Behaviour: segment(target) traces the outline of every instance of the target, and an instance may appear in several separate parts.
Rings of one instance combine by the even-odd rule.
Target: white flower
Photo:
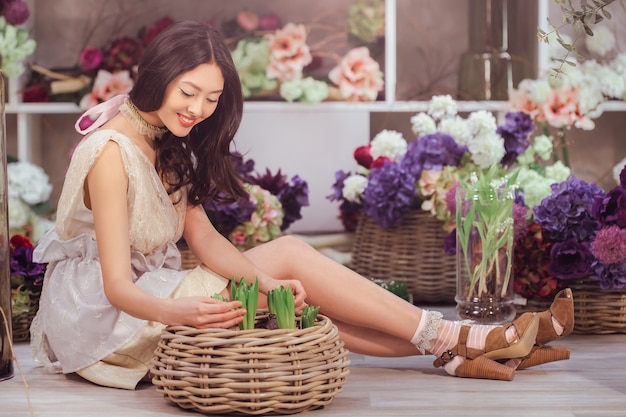
[[[457,104],[455,100],[449,95],[437,95],[432,97],[430,103],[428,112],[434,119],[439,120],[449,117],[454,117],[457,113]]]
[[[625,74],[626,72],[626,52],[618,54],[611,62],[610,65],[617,73]]]
[[[547,40],[548,46],[549,44],[548,51],[549,58],[554,59],[564,59],[568,52],[557,40],[557,35],[556,31],[552,31],[548,36]],[[572,42],[571,38],[567,34],[559,33],[561,39],[566,43],[571,44]],[[568,56],[568,60],[570,60],[572,56]]]
[[[617,184],[620,184],[620,174],[622,170],[626,164],[626,158],[624,158],[624,159],[615,165],[612,170],[613,176]]]
[[[29,162],[23,162],[12,162],[7,165],[8,185],[9,196],[20,198],[27,204],[33,206],[48,201],[52,190],[52,186],[49,181],[49,178],[42,168]]]
[[[545,177],[549,180],[551,184],[554,183],[559,183],[567,180],[571,174],[571,169],[563,164],[560,160],[551,165],[546,167],[545,170]]]
[[[423,112],[420,112],[411,117],[410,121],[412,125],[412,130],[418,137],[424,135],[429,134],[436,133],[437,127],[435,122],[432,117],[427,114]]]
[[[527,79],[520,82],[520,88],[523,86],[528,93],[529,98],[536,103],[540,104],[546,101],[550,95],[552,89],[548,81],[544,80],[531,80]]]
[[[468,144],[468,149],[471,153],[472,161],[481,168],[486,169],[492,165],[498,163],[503,157],[505,153],[504,141],[495,131],[474,136]]]
[[[590,52],[594,53],[602,57],[611,51],[615,47],[616,41],[615,35],[613,33],[607,26],[602,25],[593,28],[594,36],[585,36],[585,44],[587,48]]]
[[[626,92],[626,77],[616,71],[611,67],[607,66],[603,66],[597,70],[595,76],[599,84],[599,88],[603,94],[611,99],[621,100]]]
[[[23,60],[34,52],[36,47],[36,42],[32,39],[28,38],[28,32],[24,29],[18,28],[8,23],[4,16],[0,16],[0,46],[1,68],[7,77],[19,77],[24,71]]]
[[[55,223],[54,221],[41,216],[38,216],[33,213],[31,216],[30,222],[32,226],[32,230],[30,234],[30,238],[32,242],[35,246],[47,231],[54,227]]]
[[[439,128],[440,132],[445,133],[449,135],[454,139],[457,144],[462,145],[467,145],[471,138],[471,134],[467,121],[459,116],[455,116],[454,118],[448,118],[441,121]]]
[[[471,113],[468,118],[467,122],[469,129],[473,135],[481,135],[496,132],[497,128],[497,122],[495,116],[491,112],[484,110],[480,110]]]
[[[524,194],[524,200],[527,207],[531,208],[539,205],[544,198],[552,193],[550,185],[554,182],[553,181],[544,177],[535,170],[525,167],[521,167],[518,176],[517,181]]]
[[[353,202],[360,202],[363,193],[368,184],[368,179],[362,175],[354,174],[344,179],[344,186],[342,190],[342,194],[344,198],[348,201]]]
[[[381,156],[385,156],[393,161],[396,161],[407,152],[407,143],[400,132],[385,129],[378,133],[372,140],[371,145],[370,153],[374,161]]]
[[[537,135],[533,140],[532,146],[532,150],[544,161],[548,160],[551,156],[553,151],[553,144],[552,140],[549,136],[545,135]]]
[[[28,205],[21,200],[19,197],[9,196],[8,203],[8,221],[10,229],[18,229],[23,227],[27,225],[29,221],[30,217],[31,211]]]

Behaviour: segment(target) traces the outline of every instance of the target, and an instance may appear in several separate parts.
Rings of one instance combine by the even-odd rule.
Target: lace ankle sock
[[[423,310],[421,320],[411,341],[418,349],[423,354],[428,352],[437,357],[441,356],[447,349],[454,347],[457,343],[461,327],[468,324],[467,322],[442,320],[442,313]],[[481,325],[472,325],[468,335],[467,347],[484,350],[488,332],[499,326]],[[457,355],[453,360],[444,365],[444,369],[451,375],[455,375],[455,370],[465,359]],[[510,342],[517,338],[517,330],[512,326],[506,331],[506,338]]]

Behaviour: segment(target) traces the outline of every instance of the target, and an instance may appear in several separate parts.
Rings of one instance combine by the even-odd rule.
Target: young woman
[[[572,292],[564,291],[557,297],[551,309],[540,314],[526,314],[507,326],[470,326],[442,319],[442,314],[413,306],[292,237],[285,236],[242,253],[214,229],[199,202],[223,192],[237,197],[245,194],[230,161],[230,147],[241,120],[243,106],[240,82],[228,50],[218,31],[202,23],[178,22],[151,41],[139,65],[136,83],[128,97],[119,96],[92,109],[77,122],[77,130],[86,135],[74,152],[58,204],[56,227],[39,242],[34,259],[49,264],[38,314],[32,325],[32,342],[37,359],[49,367],[65,373],[75,372],[96,384],[133,389],[146,374],[163,325],[228,328],[239,324],[245,312],[236,301],[221,302],[210,297],[217,292],[229,299],[229,278],[258,278],[261,294],[283,284],[292,288],[298,310],[307,303],[321,306],[321,312],[332,319],[350,351],[379,356],[436,355],[435,363],[451,375],[510,380],[516,368],[570,357],[567,348],[548,348],[541,345],[569,334],[573,327]],[[202,265],[191,271],[180,271],[180,255],[175,244],[182,236]]]

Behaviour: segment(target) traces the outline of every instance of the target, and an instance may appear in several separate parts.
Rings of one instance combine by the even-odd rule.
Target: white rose
[[[406,153],[408,145],[401,133],[393,130],[383,130],[375,136],[371,143],[370,153],[374,161],[381,156],[387,157],[393,161],[397,161],[402,156]]]
[[[368,180],[365,176],[354,174],[344,179],[344,186],[342,190],[342,194],[345,199],[351,202],[360,202],[362,194],[367,186]]]

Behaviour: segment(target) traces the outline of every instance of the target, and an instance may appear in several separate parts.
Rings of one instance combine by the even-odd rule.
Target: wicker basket
[[[580,334],[603,334],[626,333],[626,290],[619,291],[601,290],[597,281],[586,278],[579,280],[569,281],[568,285],[572,289],[574,300],[574,311],[575,319],[573,333]],[[539,312],[550,308],[550,302],[544,301],[527,300],[526,306],[516,305],[517,315],[527,312]]]
[[[39,307],[39,294],[35,295],[30,295],[29,308],[28,312],[12,318],[12,338],[13,342],[25,342],[30,340],[30,327]]]
[[[152,362],[153,383],[166,398],[183,408],[210,414],[240,414],[251,415],[274,414],[291,414],[322,407],[331,403],[335,395],[341,391],[348,374],[348,352],[339,338],[337,329],[327,317],[319,315],[317,324],[307,329],[248,330],[199,329],[183,326],[168,327],[163,332]],[[260,313],[257,317],[257,322],[268,315]]]
[[[456,257],[445,254],[443,244],[446,233],[443,228],[443,223],[422,210],[412,210],[400,224],[388,229],[383,229],[369,216],[361,215],[357,226],[352,253],[351,267],[357,272],[369,278],[390,281],[405,282],[415,303],[453,304],[456,290]]]
[[[192,252],[187,245],[184,240],[180,240],[177,244],[177,246],[181,255],[181,270],[188,270],[193,269],[201,263],[199,261]]]

